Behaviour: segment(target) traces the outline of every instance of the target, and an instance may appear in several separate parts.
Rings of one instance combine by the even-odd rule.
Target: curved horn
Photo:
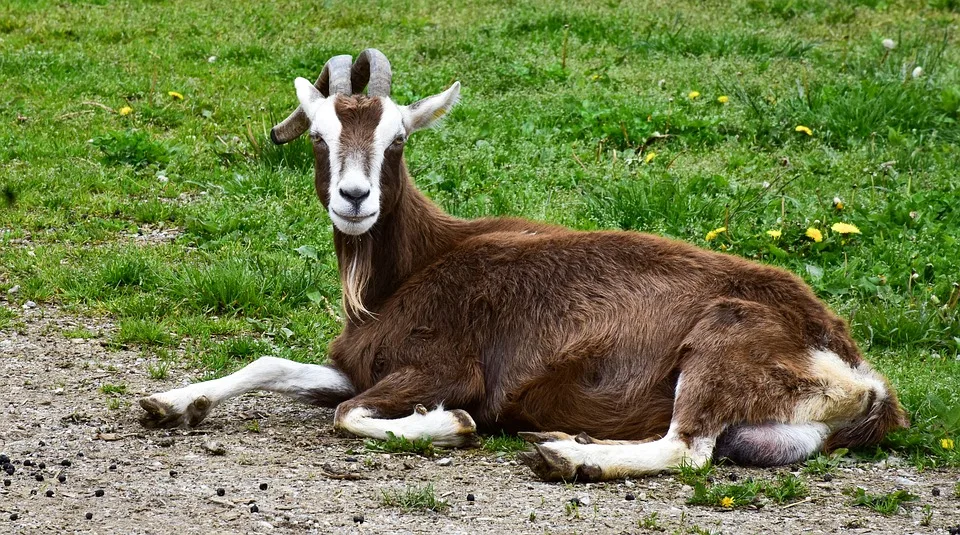
[[[368,48],[361,52],[351,70],[351,79],[353,90],[359,93],[367,85],[367,95],[372,96],[389,96],[391,89],[392,70],[389,62],[384,54],[375,48]]]
[[[350,55],[339,55],[328,60],[314,85],[325,98],[333,94],[351,94],[351,65],[352,59]],[[270,136],[272,141],[279,145],[292,141],[304,133],[310,126],[309,119],[299,105],[288,117],[271,129]]]

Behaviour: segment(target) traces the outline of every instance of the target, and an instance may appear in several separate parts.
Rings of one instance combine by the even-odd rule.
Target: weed
[[[499,435],[495,435],[483,437],[483,442],[482,446],[483,450],[491,453],[508,454],[512,455],[526,450],[528,446],[524,440],[514,435],[509,435],[504,432]]]
[[[659,517],[657,512],[653,512],[636,521],[638,528],[650,531],[655,531],[660,532],[665,530],[665,528],[659,524]]]
[[[122,407],[122,403],[120,399],[115,397],[107,398],[107,408],[110,410],[118,410]]]
[[[768,482],[764,487],[764,494],[773,501],[778,504],[782,504],[806,497],[808,493],[807,488],[803,480],[792,474],[788,474],[778,475],[775,482]]]
[[[923,515],[920,521],[920,525],[925,527],[929,527],[931,523],[933,515],[933,511],[931,505],[928,504],[923,507],[922,512],[923,510]]]
[[[131,165],[135,167],[143,167],[154,164],[165,164],[169,161],[170,151],[161,143],[154,141],[147,132],[135,130],[110,132],[93,140],[93,145],[102,151],[104,162],[111,165],[124,164]]]
[[[806,461],[803,471],[805,473],[821,476],[829,474],[833,475],[838,467],[841,463],[842,459],[849,451],[844,448],[840,448],[828,454],[820,453],[815,457]]]
[[[15,319],[18,317],[15,311],[4,306],[0,306],[0,329],[6,329],[13,325]]]
[[[429,437],[410,440],[402,436],[397,436],[391,432],[387,432],[387,440],[381,440],[369,439],[364,441],[364,447],[369,451],[385,453],[407,453],[430,457],[435,454],[435,449]]]
[[[397,491],[381,490],[382,495],[381,500],[382,505],[399,508],[406,512],[415,511],[432,511],[441,513],[446,511],[450,507],[449,503],[445,500],[437,498],[432,483],[425,486],[410,486],[401,491]]]
[[[247,423],[246,428],[248,432],[255,433],[260,433],[260,424],[259,420],[254,419]]]
[[[566,516],[572,519],[580,520],[580,501],[569,500],[564,503],[564,511]]]
[[[713,463],[709,460],[699,467],[695,466],[685,460],[681,464],[676,467],[676,472],[674,476],[677,481],[683,484],[692,486],[698,483],[705,484],[711,479],[715,471]]]
[[[62,334],[65,338],[72,339],[88,339],[95,338],[99,335],[84,327],[75,327],[62,330]]]
[[[127,385],[121,384],[117,385],[111,384],[103,384],[100,388],[100,392],[107,395],[113,396],[118,395],[122,395],[127,393]]]
[[[149,345],[163,345],[172,343],[172,338],[162,323],[147,319],[125,318],[120,323],[115,338],[115,342],[119,344],[127,344],[131,343]]]
[[[863,488],[858,487],[847,492],[853,498],[852,505],[857,506],[864,506],[884,515],[892,515],[897,513],[903,504],[919,499],[919,497],[905,490],[899,490],[886,494],[875,495],[867,493]]]
[[[152,380],[162,380],[166,379],[168,374],[169,368],[169,364],[164,361],[160,361],[155,363],[149,364],[147,367],[148,374]]]

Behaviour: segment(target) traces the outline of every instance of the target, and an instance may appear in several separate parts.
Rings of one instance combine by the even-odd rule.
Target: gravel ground
[[[183,385],[197,375],[196,369],[172,368],[166,381],[151,380],[139,352],[104,347],[114,326],[109,321],[73,316],[49,306],[20,310],[22,323],[0,332],[0,452],[14,460],[15,474],[0,474],[11,485],[0,487],[0,533],[25,533],[509,533],[945,533],[960,523],[960,500],[952,495],[959,471],[918,471],[898,461],[842,467],[830,482],[804,475],[811,492],[808,500],[785,507],[767,503],[763,507],[730,511],[685,505],[692,491],[669,476],[600,484],[568,485],[542,483],[508,457],[477,451],[440,452],[451,464],[440,467],[436,459],[365,452],[361,440],[337,436],[332,429],[332,411],[300,405],[270,394],[247,395],[218,409],[195,431],[150,431],[139,426],[137,397]],[[918,504],[889,517],[850,504],[843,491],[855,485],[877,494],[903,487],[920,496]],[[407,512],[381,504],[382,493],[430,483],[451,506],[446,512]],[[771,478],[777,471],[720,467],[717,476]],[[127,385],[127,393],[118,396],[120,407],[110,408],[101,384]],[[61,331],[82,326],[102,335],[93,339],[66,339]],[[215,456],[204,445],[218,441],[226,452]],[[654,512],[659,530],[639,525]],[[928,526],[922,525],[925,504],[933,512]],[[353,474],[361,479],[337,479],[336,475]],[[580,499],[580,507],[569,505],[572,498]],[[26,460],[46,467],[23,466]]]

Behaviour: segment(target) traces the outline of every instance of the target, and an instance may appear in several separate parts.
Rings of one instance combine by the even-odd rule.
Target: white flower
[[[918,78],[922,76],[923,74],[923,68],[919,66],[917,66],[912,72],[912,77],[914,78]]]
[[[214,55],[207,58],[208,63],[213,63],[217,60],[217,56]]]
[[[891,39],[887,38],[882,41],[882,45],[888,50],[893,50],[896,46],[896,42]]]

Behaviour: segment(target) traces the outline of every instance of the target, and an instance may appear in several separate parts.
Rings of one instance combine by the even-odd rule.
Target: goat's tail
[[[909,427],[909,419],[889,385],[884,388],[876,388],[870,391],[870,402],[862,414],[848,425],[837,429],[826,438],[823,448],[827,452],[841,448],[852,448],[873,445],[879,443],[887,433],[901,427]]]

